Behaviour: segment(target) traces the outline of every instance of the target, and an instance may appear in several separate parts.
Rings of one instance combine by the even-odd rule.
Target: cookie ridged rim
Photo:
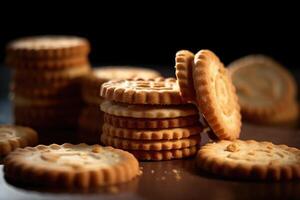
[[[101,110],[106,113],[116,116],[124,117],[141,118],[151,118],[151,119],[155,118],[157,119],[168,118],[185,117],[194,115],[198,114],[198,110],[197,109],[194,105],[190,104],[178,105],[164,105],[166,106],[160,105],[136,105],[117,103],[110,101],[104,101],[100,106]]]
[[[109,124],[105,123],[104,122],[102,129],[102,133],[110,136],[113,137],[121,138],[135,140],[151,140],[149,141],[156,140],[171,140],[188,138],[195,135],[200,135],[201,131],[202,133],[202,128],[198,126],[193,126],[182,128],[157,129],[152,130],[146,129],[133,129],[117,128]]]
[[[196,146],[186,148],[173,150],[153,151],[132,150],[129,150],[129,152],[133,154],[138,160],[151,161],[160,161],[169,160],[180,159],[189,157],[194,156],[197,152],[198,147]]]
[[[229,148],[228,147],[236,142],[244,143],[250,147],[251,144],[260,144],[265,146],[266,150],[273,148],[280,148],[286,151],[300,155],[300,150],[296,148],[285,146],[287,145],[275,145],[270,142],[258,142],[253,140],[249,140],[243,141],[242,140],[230,141],[223,140],[216,143],[211,143],[207,144],[201,148],[198,152],[196,157],[197,165],[203,170],[208,171],[214,174],[232,178],[241,179],[264,180],[274,180],[276,181],[283,180],[300,179],[300,162],[298,158],[298,162],[293,165],[281,164],[272,164],[271,162],[267,164],[249,164],[251,160],[247,163],[241,162],[236,161],[236,162],[225,161],[223,157],[219,157],[219,151],[215,152],[213,148],[215,148],[224,144],[224,150]]]
[[[112,80],[105,83],[101,86],[100,96],[109,100],[123,103],[134,104],[156,104],[163,105],[178,104],[182,104],[187,103],[182,97],[175,79],[173,78],[166,78],[144,79],[138,78],[136,79],[129,79],[116,81]],[[140,87],[132,86],[132,84],[140,84]],[[154,86],[152,85],[162,85],[160,86]]]
[[[109,124],[115,127],[121,128],[138,129],[158,129],[177,128],[191,126],[196,125],[200,125],[199,121],[199,117],[198,115],[194,115],[185,117],[169,118],[161,119],[148,119],[142,118],[122,117],[116,116],[105,113],[104,117],[104,121]]]
[[[2,140],[0,144],[0,156],[4,156],[8,154],[18,148],[21,148],[26,146],[30,146],[37,145],[38,141],[38,135],[36,131],[28,127],[19,126],[7,125],[0,125],[0,132],[4,131],[2,130],[4,129],[6,133],[8,129],[9,130],[18,134],[13,137],[6,140]],[[22,132],[22,134],[19,133]]]
[[[219,59],[212,51],[208,50],[200,50],[195,56],[193,71],[193,77],[197,100],[196,102],[200,112],[203,114],[207,122],[214,133],[219,139],[226,139],[233,140],[239,138],[240,133],[241,129],[241,119],[240,108],[238,102],[238,98],[236,94],[234,85],[233,85],[229,75],[223,64]],[[210,65],[217,66],[218,70],[217,74],[221,74],[228,87],[227,87],[230,97],[230,105],[232,108],[233,115],[232,113],[231,115],[234,121],[232,121],[229,123],[224,121],[223,113],[220,112],[218,102],[216,98],[217,94],[214,97],[214,92],[211,87],[212,75],[210,72],[212,66]],[[232,125],[233,127],[228,127]]]
[[[176,140],[177,139],[171,140],[133,140],[121,138],[113,137],[105,133],[102,133],[101,138],[101,142],[106,145],[112,146],[116,148],[119,148],[129,150],[141,150],[152,151],[150,150],[157,151],[164,150],[179,149],[186,148],[192,146],[200,145],[200,134],[198,135],[191,136],[187,138],[184,138]]]
[[[110,147],[104,147],[97,145],[90,145],[83,144],[74,145],[66,143],[62,145],[53,144],[48,146],[43,145],[39,145],[35,147],[19,149],[14,152],[7,157],[4,162],[4,171],[7,178],[15,179],[15,181],[30,183],[42,184],[53,187],[76,188],[80,188],[84,189],[94,187],[112,185],[129,181],[136,177],[139,173],[139,166],[138,162],[134,156],[128,152]],[[89,147],[93,148],[100,148],[100,154],[103,147],[106,150],[120,155],[120,162],[109,167],[101,167],[94,169],[87,169],[83,167],[79,169],[71,168],[67,170],[56,168],[47,168],[45,164],[41,166],[33,162],[26,162],[25,158],[27,153],[33,153],[38,151],[53,150],[61,148],[71,148],[74,146],[78,146],[81,148]],[[15,174],[21,175],[16,178]]]
[[[258,118],[264,120],[264,118],[271,116],[277,112],[284,112],[286,105],[290,100],[295,98],[297,94],[296,83],[293,77],[282,65],[272,58],[265,55],[250,55],[246,56],[234,61],[228,65],[229,72],[233,80],[236,72],[251,65],[262,64],[272,69],[272,68],[279,72],[284,79],[286,84],[284,91],[285,93],[280,100],[276,101],[272,101],[273,105],[256,108],[252,106],[247,105],[240,101],[242,114],[245,118],[254,119]]]
[[[175,66],[177,81],[182,96],[189,101],[194,102],[196,94],[195,93],[193,79],[192,70],[194,63],[194,54],[191,52],[187,50],[181,50],[176,53],[175,60]]]

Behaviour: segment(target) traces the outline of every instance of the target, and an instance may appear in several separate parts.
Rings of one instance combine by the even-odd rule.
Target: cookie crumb
[[[155,170],[151,170],[151,174],[154,174],[155,172]]]
[[[161,180],[165,181],[163,180],[166,180],[166,178],[167,177],[163,176],[162,175]]]
[[[226,151],[235,152],[239,151],[238,145],[234,143],[231,144],[230,144],[226,147]]]

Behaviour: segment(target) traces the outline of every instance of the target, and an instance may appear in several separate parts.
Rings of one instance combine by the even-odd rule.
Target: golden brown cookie
[[[119,148],[129,150],[141,150],[152,151],[150,150],[157,151],[163,150],[180,149],[185,148],[193,146],[200,145],[200,134],[189,137],[176,140],[177,139],[171,140],[152,140],[154,141],[148,140],[133,140],[114,137],[111,136],[105,133],[104,132],[101,136],[101,142],[106,145],[112,146],[116,148]]]
[[[14,116],[13,116],[15,124],[18,125],[27,126],[37,128],[72,128],[76,127],[78,123],[78,119],[80,112],[80,108],[76,107],[65,107],[63,110],[62,107],[41,107],[19,106],[14,106],[13,110]]]
[[[102,128],[104,121],[104,114],[101,110],[100,112],[99,106],[94,106],[88,105],[82,109],[79,119],[79,127],[83,130],[87,130],[93,132],[97,132],[99,136],[101,132],[102,132]],[[98,138],[99,142],[100,140],[98,136]]]
[[[199,126],[193,126],[182,128],[159,129],[133,129],[117,128],[113,126],[106,123],[104,123],[102,131],[103,133],[112,137],[122,138],[136,140],[173,140],[178,139],[187,138],[194,135],[198,135],[202,132],[202,128]]]
[[[194,115],[185,117],[167,118],[163,119],[156,119],[138,118],[124,117],[120,117],[112,115],[105,113],[104,117],[104,121],[109,124],[115,127],[124,128],[135,129],[133,128],[140,129],[161,129],[174,128],[191,126],[196,125],[200,126],[200,124],[198,120],[199,116],[198,115]]]
[[[75,67],[63,69],[49,70],[39,69],[41,70],[31,69],[22,69],[14,70],[12,76],[14,80],[14,81],[19,83],[24,82],[34,84],[44,84],[42,83],[59,84],[56,82],[66,82],[74,79],[75,78],[81,77],[90,72],[90,70],[91,70],[89,65],[80,65]]]
[[[44,60],[49,59],[68,58],[82,55],[85,56],[89,53],[90,49],[90,44],[86,39],[78,37],[72,36],[36,36],[32,37],[21,38],[10,42],[7,46],[7,55],[15,59],[30,60],[37,59],[35,60],[42,59]]]
[[[7,55],[6,58],[6,62],[8,66],[17,70],[49,70],[66,69],[76,67],[78,66],[89,65],[89,61],[87,56],[79,56],[67,58],[59,59],[39,59],[35,60],[23,58],[17,58],[13,56]]]
[[[244,118],[248,120],[256,120],[260,119],[264,120],[267,118],[271,117],[278,112],[284,112],[288,102],[295,99],[297,88],[295,81],[291,74],[280,64],[271,58],[263,55],[249,55],[235,61],[229,65],[229,70],[234,84],[237,89],[237,93],[239,97],[239,102],[241,106],[241,110]]]
[[[270,116],[264,119],[257,118],[256,120],[254,119],[250,121],[252,121],[261,124],[269,125],[274,126],[292,127],[296,127],[298,125],[299,113],[299,107],[298,103],[293,101],[287,104],[285,110],[281,112],[277,112]]]
[[[195,56],[193,72],[193,77],[196,94],[196,103],[200,112],[205,118],[208,124],[216,136],[220,139],[226,139],[233,140],[239,138],[241,127],[241,120],[240,109],[237,96],[235,90],[228,72],[217,56],[212,52],[208,50],[200,50]]]
[[[176,104],[181,104],[186,103],[181,96],[179,90],[178,86],[175,79],[171,78],[157,78],[155,79],[131,79],[115,81],[110,81],[102,84],[100,95],[104,98],[113,101],[131,104],[157,104],[161,105]]]
[[[131,153],[139,160],[154,161],[171,160],[176,159],[180,159],[189,157],[194,156],[197,152],[198,148],[197,146],[193,146],[187,148],[171,150],[156,151],[152,151],[132,150],[127,150]]]
[[[123,117],[142,118],[158,119],[169,118],[184,117],[196,115],[198,114],[198,110],[197,109],[194,105],[190,104],[178,105],[136,105],[120,103],[116,103],[111,101],[105,101],[100,106],[102,111],[111,115]]]
[[[202,169],[217,175],[221,175],[227,177],[240,179],[269,180],[281,180],[300,179],[300,150],[295,148],[289,147],[285,145],[275,145],[269,142],[258,142],[253,140],[241,141],[243,140],[229,141],[223,140],[216,143],[211,143],[207,144],[200,149],[197,155],[197,165]]]
[[[191,52],[187,50],[181,50],[176,53],[175,62],[176,76],[180,91],[182,96],[189,101],[195,102],[195,95],[196,97],[193,80],[193,76],[192,71],[193,73],[194,58],[194,54]]]
[[[112,80],[118,80],[134,78],[155,78],[160,76],[160,73],[156,71],[151,69],[135,67],[121,66],[107,66],[103,67],[99,67],[95,68],[88,74],[82,78],[82,95],[86,103],[93,104],[99,104],[99,102],[101,102],[102,97],[99,97],[99,90],[101,85],[105,82]]]
[[[5,156],[16,149],[21,147],[30,146],[36,145],[38,142],[38,136],[37,132],[30,128],[26,127],[9,125],[0,125],[0,156]]]
[[[42,185],[52,187],[77,188],[85,189],[95,187],[111,185],[127,182],[136,177],[139,173],[139,166],[138,162],[133,155],[127,152],[109,147],[103,147],[99,145],[94,145],[90,146],[85,144],[74,145],[70,144],[57,145],[56,143],[48,146],[43,145],[39,145],[35,147],[28,147],[23,149],[19,149],[12,153],[5,159],[4,168],[5,177],[12,181],[25,183],[27,184]]]

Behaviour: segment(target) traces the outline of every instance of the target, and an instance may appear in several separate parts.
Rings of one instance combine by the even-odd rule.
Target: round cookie
[[[19,149],[10,154],[5,160],[4,165],[4,169],[5,177],[12,181],[53,187],[74,188],[80,188],[85,189],[95,187],[111,185],[127,182],[136,177],[139,173],[139,166],[138,162],[133,155],[125,151],[108,147],[103,147],[99,145],[95,145],[89,146],[85,144],[74,145],[70,144],[57,145],[56,143],[48,146],[43,145],[39,145],[35,147]]]
[[[216,143],[211,143],[207,144],[200,149],[197,155],[197,165],[203,170],[208,171],[214,174],[232,178],[241,179],[264,180],[281,180],[300,179],[300,150],[295,148],[289,147],[285,145],[275,145],[269,142],[258,142],[253,140],[241,141],[243,140],[229,141],[223,140]]]
[[[99,95],[99,89],[101,85],[105,82],[112,80],[117,80],[137,78],[155,78],[160,76],[160,73],[154,70],[144,68],[125,66],[106,66],[104,67],[99,67],[95,68],[87,75],[82,78],[82,95],[86,103],[93,104],[100,104],[102,99]]]
[[[239,138],[241,127],[241,120],[240,109],[237,96],[235,90],[228,72],[217,56],[212,52],[208,50],[200,50],[195,56],[193,71],[194,86],[196,93],[196,103],[200,113],[202,113],[206,121],[218,139],[224,139],[233,140]]]
[[[49,59],[53,60],[56,59],[60,59],[74,57],[82,55],[85,56],[89,53],[90,49],[90,44],[86,39],[78,37],[72,36],[56,36],[50,35],[48,36],[38,36],[22,38],[15,40],[11,42],[7,45],[7,54],[10,58],[9,57],[8,63],[9,65],[9,60],[21,59],[25,61],[26,59],[31,60],[36,60],[41,59],[45,60]]]
[[[186,138],[171,140],[133,140],[121,138],[113,137],[105,133],[104,132],[101,136],[101,142],[106,145],[112,146],[116,148],[119,148],[129,150],[137,150],[156,151],[178,149],[179,149],[200,145],[200,134],[198,135],[194,135],[190,137]]]
[[[190,104],[178,105],[135,105],[129,104],[117,103],[110,101],[105,101],[100,106],[102,111],[111,115],[123,117],[141,118],[158,119],[169,118],[184,117],[196,115],[198,114],[198,110],[197,109],[194,105]]]
[[[194,54],[191,52],[187,50],[181,50],[176,53],[175,62],[176,76],[177,80],[180,90],[181,95],[186,99],[190,101],[194,102],[196,94],[195,93],[193,80],[193,76],[192,72],[194,63]]]
[[[0,156],[5,156],[19,147],[32,146],[36,145],[38,142],[38,134],[33,129],[21,126],[5,125],[0,125]]]
[[[116,116],[105,113],[104,116],[104,121],[109,124],[115,127],[121,128],[138,129],[163,129],[184,127],[196,125],[200,126],[199,120],[199,116],[198,115],[194,115],[185,117],[167,118],[163,119],[157,119],[155,118],[151,119],[143,118],[121,117]]]
[[[167,150],[159,151],[152,151],[132,150],[127,150],[131,153],[139,160],[152,161],[160,161],[167,160],[180,159],[189,157],[194,156],[197,152],[198,148],[197,146],[193,146],[191,147],[180,149]]]
[[[287,104],[289,102],[293,99],[295,99],[297,88],[295,81],[291,74],[280,64],[271,58],[263,55],[249,55],[232,62],[229,66],[229,70],[234,84],[237,90],[237,93],[239,97],[239,102],[241,106],[241,110],[244,118],[250,120],[256,120],[260,119],[264,120],[267,118],[271,117],[278,112],[284,112]]]
[[[131,104],[157,104],[161,105],[178,104],[182,104],[186,103],[181,96],[179,90],[178,86],[175,79],[171,78],[157,78],[155,79],[131,79],[115,81],[110,81],[102,84],[100,95],[102,97],[112,101]]]
[[[198,126],[194,126],[182,128],[157,129],[145,129],[133,129],[117,128],[113,126],[106,123],[104,123],[103,126],[102,133],[113,137],[136,140],[171,140],[178,139],[187,138],[194,135],[198,135],[202,132],[202,128]]]

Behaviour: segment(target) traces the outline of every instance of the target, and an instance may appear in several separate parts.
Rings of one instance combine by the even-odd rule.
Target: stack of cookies
[[[239,97],[243,119],[252,122],[266,125],[289,126],[294,126],[298,124],[297,119],[298,121],[299,113],[298,104],[296,99],[297,95],[297,84],[293,77],[281,64],[269,57],[262,55],[249,55],[232,62],[229,66],[229,68],[234,84],[237,89],[237,93]]]
[[[131,152],[140,160],[166,160],[177,159],[190,156],[195,155],[200,143],[200,134],[202,130],[201,126],[198,121],[198,111],[195,106],[186,102],[181,96],[175,79],[171,78],[157,78],[155,79],[130,79],[118,81],[112,81],[102,84],[101,91],[101,96],[107,100],[101,104],[101,110],[105,112],[103,130],[101,137],[102,143]]]
[[[15,124],[33,127],[36,129],[40,129],[75,128],[77,124],[81,103],[80,95],[79,78],[90,71],[90,67],[88,59],[88,54],[90,50],[89,42],[83,38],[67,36],[39,36],[19,39],[8,44],[6,61],[7,65],[13,69],[11,87]]]
[[[122,67],[110,66],[100,67],[94,69],[88,74],[83,77],[81,82],[82,82],[81,93],[85,104],[80,116],[79,121],[79,130],[78,134],[80,142],[84,142],[92,144],[98,143],[100,142],[99,138],[102,131],[103,121],[103,117],[104,113],[99,109],[100,104],[104,101],[99,95],[99,89],[103,83],[112,80],[116,80],[132,78],[140,77],[149,78],[154,78],[160,76],[158,72],[154,70],[143,68],[123,66]]]

